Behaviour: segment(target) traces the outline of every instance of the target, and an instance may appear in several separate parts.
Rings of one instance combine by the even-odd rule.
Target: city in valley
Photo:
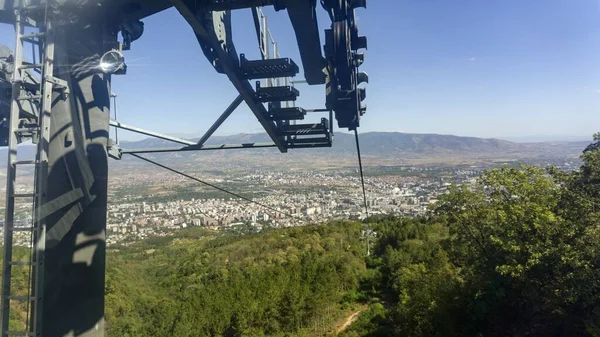
[[[131,159],[121,162],[111,162],[106,232],[108,245],[127,244],[153,236],[165,236],[177,230],[194,226],[219,231],[257,232],[267,228],[296,226],[336,219],[348,219],[361,220],[367,216],[364,205],[358,166],[348,162],[333,168],[325,165],[305,164],[303,160],[293,163],[287,162],[281,166],[256,162],[222,161],[200,164],[179,159],[172,165],[190,175],[254,201],[250,202],[168,171]],[[407,216],[425,215],[432,204],[454,184],[473,184],[484,169],[508,163],[489,162],[485,163],[457,165],[369,165],[365,167],[366,201],[369,215],[388,214]],[[16,227],[28,227],[31,223],[32,200],[19,200],[16,206]],[[554,165],[568,171],[580,165],[576,156],[565,159],[544,160],[531,163],[540,166]],[[18,176],[17,194],[32,192],[32,172],[24,172]],[[25,246],[31,245],[31,231],[15,231],[15,244]],[[4,188],[0,193],[4,197]]]

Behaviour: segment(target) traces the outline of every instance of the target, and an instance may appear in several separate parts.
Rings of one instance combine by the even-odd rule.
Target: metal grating
[[[264,87],[260,87],[260,83],[257,81],[257,86],[256,95],[257,99],[261,102],[274,102],[291,101],[295,101],[299,95],[298,90],[291,86]]]
[[[293,77],[299,72],[299,68],[294,61],[289,58],[280,58],[248,61],[242,53],[240,59],[240,65],[244,78],[249,79],[283,78],[284,77]]]
[[[269,115],[270,119],[275,121],[290,120],[303,120],[306,114],[306,110],[298,107],[288,107],[286,108],[271,108],[269,111]]]

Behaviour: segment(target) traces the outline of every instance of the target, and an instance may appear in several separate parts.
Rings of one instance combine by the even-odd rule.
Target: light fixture
[[[102,71],[107,74],[113,74],[119,71],[124,70],[125,65],[124,60],[124,56],[120,51],[116,50],[112,50],[107,52],[100,58],[100,62],[99,66]]]

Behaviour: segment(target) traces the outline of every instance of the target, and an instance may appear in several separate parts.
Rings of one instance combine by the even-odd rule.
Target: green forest
[[[363,223],[344,221],[246,234],[209,232],[199,228],[183,230],[170,237],[154,238],[126,247],[110,247],[107,256],[106,302],[107,336],[114,336],[342,336],[600,336],[600,133],[582,154],[583,166],[574,172],[526,166],[497,168],[486,171],[473,186],[454,186],[433,205],[428,216],[420,218],[373,217]],[[365,232],[371,230],[371,254],[367,255]],[[353,324],[343,324],[353,313],[358,313]]]
[[[300,227],[242,236],[230,234],[218,236],[194,228],[180,232],[176,238],[156,240],[109,252],[107,264],[106,303],[106,317],[109,336],[312,336],[327,333],[336,318],[355,302],[361,275],[365,273],[364,246],[360,241],[362,224],[341,222],[326,225]]]
[[[373,299],[368,310],[345,332],[344,336],[600,336],[600,134],[595,134],[593,143],[582,154],[583,166],[577,171],[567,173],[553,168],[517,167],[492,169],[483,174],[474,187],[454,187],[433,207],[431,216],[420,219],[378,218],[371,226],[378,232],[373,255],[366,258],[368,277],[363,278],[361,289]]]

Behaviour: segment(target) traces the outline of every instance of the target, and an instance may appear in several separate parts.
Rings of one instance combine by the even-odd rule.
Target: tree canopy
[[[593,143],[584,150],[581,170],[569,173],[553,168],[539,168],[526,166],[498,168],[486,171],[473,186],[452,187],[434,206],[431,217],[413,220],[401,219],[378,219],[374,225],[379,234],[371,265],[382,273],[379,283],[374,285],[389,303],[388,310],[382,314],[372,315],[379,322],[376,330],[370,320],[362,319],[347,334],[372,336],[600,336],[600,134],[595,134]],[[390,327],[388,331],[380,332],[381,325]]]

